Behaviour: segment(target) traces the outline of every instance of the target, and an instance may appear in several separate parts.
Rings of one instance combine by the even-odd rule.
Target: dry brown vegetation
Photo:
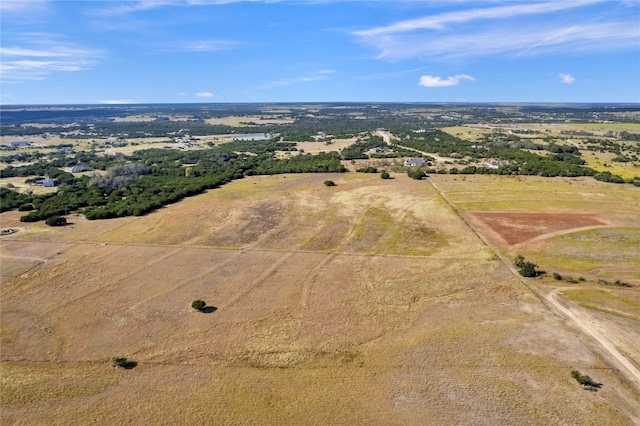
[[[289,175],[247,178],[142,217],[90,222],[79,216],[68,217],[72,225],[54,229],[41,224],[19,224],[17,212],[2,213],[2,228],[24,226],[18,233],[0,237],[2,262],[0,419],[3,424],[472,424],[633,424],[640,421],[640,393],[590,341],[557,317],[486,246],[428,181],[416,181],[399,174],[384,182],[377,175],[348,174],[342,175]],[[450,198],[463,203],[462,186],[451,176],[439,176],[436,184]],[[575,368],[605,385],[596,393],[584,391],[569,374]],[[604,309],[624,310],[636,296],[610,300],[598,294]],[[109,359],[121,355],[140,364],[133,370],[112,369]],[[192,300],[201,298],[217,310],[206,314],[191,309]],[[478,176],[478,188],[505,184]],[[625,326],[638,327],[633,319],[613,316]],[[321,183],[330,177],[338,186],[326,187]],[[579,295],[566,295],[577,305]]]

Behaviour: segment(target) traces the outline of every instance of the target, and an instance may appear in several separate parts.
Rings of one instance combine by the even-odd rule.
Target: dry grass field
[[[141,217],[91,222],[73,214],[64,228],[19,223],[19,212],[2,213],[2,228],[19,228],[20,232],[0,237],[2,263],[0,420],[2,424],[219,424],[275,425],[432,424],[538,425],[561,424],[637,424],[640,420],[640,390],[612,365],[596,344],[550,310],[493,252],[462,219],[493,229],[473,211],[502,211],[510,196],[502,192],[482,206],[482,197],[468,188],[511,190],[515,206],[536,205],[532,198],[519,199],[526,189],[553,181],[539,179],[509,186],[478,175],[466,179],[438,175],[436,185],[462,211],[462,218],[428,181],[416,181],[399,174],[386,181],[375,175],[351,174],[289,175],[246,178]],[[606,310],[627,313],[638,307],[637,287],[625,293],[578,293],[563,289],[566,302],[606,317],[612,326],[638,328],[637,318],[611,314]],[[577,180],[559,182],[595,198],[598,191],[620,204],[613,218],[603,219],[607,209],[584,207],[592,217],[605,223],[632,222],[638,193],[610,190]],[[569,374],[576,368],[604,385],[596,392],[586,391]],[[114,369],[108,359],[120,355],[139,363],[133,370]],[[210,305],[205,312],[194,311],[189,304],[200,297]],[[326,178],[338,186],[324,187]],[[601,310],[581,307],[592,303]]]
[[[640,369],[640,245],[640,190],[632,186],[601,183],[587,178],[575,179],[549,179],[537,178],[477,176],[451,179],[434,176],[434,181],[470,225],[491,245],[510,260],[519,254],[539,265],[548,274],[530,283],[532,287],[553,301],[560,295],[562,304],[574,312],[580,322],[596,328],[636,369]]]

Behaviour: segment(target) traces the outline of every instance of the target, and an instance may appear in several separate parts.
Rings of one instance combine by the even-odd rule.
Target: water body
[[[270,134],[264,133],[254,133],[250,134],[245,134],[233,135],[233,139],[236,140],[266,140],[271,138],[272,137]]]

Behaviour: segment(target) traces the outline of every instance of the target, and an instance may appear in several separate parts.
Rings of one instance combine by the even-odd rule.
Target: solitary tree
[[[390,176],[388,172],[386,171],[382,171],[380,177],[381,175],[381,179],[390,179]]]
[[[66,218],[59,216],[52,216],[47,219],[46,219],[45,223],[50,226],[63,226],[67,223]]]
[[[191,305],[193,309],[200,311],[206,307],[206,302],[202,301],[204,300],[194,300]]]
[[[327,181],[324,181],[324,185],[329,187],[332,186],[336,186],[336,185],[333,181],[329,180],[325,180]]]

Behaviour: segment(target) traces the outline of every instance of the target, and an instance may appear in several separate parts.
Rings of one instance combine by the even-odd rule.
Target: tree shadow
[[[114,368],[131,369],[135,368],[138,364],[137,362],[128,360],[126,358],[122,359],[112,360],[112,365]]]
[[[200,312],[210,314],[208,313],[212,313],[216,311],[217,311],[218,308],[214,306],[206,306],[200,310]]]

